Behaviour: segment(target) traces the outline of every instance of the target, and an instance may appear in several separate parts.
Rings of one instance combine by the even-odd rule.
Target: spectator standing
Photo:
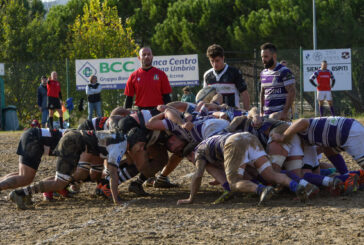
[[[130,75],[126,85],[125,91],[124,93],[127,97],[125,103],[125,108],[131,108],[133,104],[133,98],[135,94],[135,98],[136,96],[135,103],[139,110],[144,109],[153,109],[162,104],[166,104],[171,101],[170,94],[172,91],[168,78],[164,71],[161,70],[152,66],[153,57],[152,50],[148,47],[144,47],[140,49],[138,59],[141,63],[141,67]]]
[[[249,110],[250,106],[250,99],[249,94],[247,90],[247,86],[242,76],[242,72],[236,68],[232,67],[225,63],[224,49],[220,45],[214,44],[208,47],[206,54],[209,59],[212,68],[205,72],[204,77],[204,83],[203,87],[214,87],[217,93],[221,94],[223,97],[223,102],[228,105],[234,107],[240,108],[240,98],[244,105],[244,110]]]
[[[44,129],[46,126],[47,121],[49,113],[47,106],[47,78],[46,76],[42,76],[41,78],[41,82],[37,90],[37,103],[42,115],[41,124]]]
[[[283,120],[290,120],[291,116],[291,110],[295,96],[295,79],[291,71],[285,66],[277,62],[277,50],[274,44],[266,43],[261,46],[261,58],[265,69],[260,74],[261,85],[260,102],[260,112],[261,116],[269,116],[272,114],[277,114],[276,119]]]
[[[93,114],[94,109],[98,117],[102,117],[101,100],[101,92],[102,88],[100,84],[97,81],[97,77],[93,74],[90,78],[89,82],[90,82],[86,87],[86,92],[88,100],[88,119],[92,121]]]
[[[195,103],[195,97],[191,91],[190,90],[189,86],[187,86],[182,89],[184,94],[183,95],[181,99],[182,102],[186,102]]]
[[[335,83],[335,79],[333,73],[329,70],[327,68],[327,62],[328,61],[324,60],[321,63],[321,69],[318,70],[312,74],[309,80],[313,86],[317,87],[317,97],[319,105],[320,115],[322,118],[324,114],[324,107],[323,105],[325,100],[328,102],[332,116],[334,116],[334,112],[332,95],[331,90],[333,87]],[[317,78],[317,84],[313,81]],[[332,80],[332,84],[330,84],[330,80]]]
[[[51,76],[48,80],[47,87],[47,94],[48,98],[47,103],[47,107],[49,110],[49,114],[48,127],[53,130],[53,115],[55,111],[56,110],[59,114],[59,118],[60,128],[63,129],[63,114],[61,106],[61,101],[62,97],[61,90],[60,82],[56,79],[58,79],[58,75],[56,71],[51,72]]]

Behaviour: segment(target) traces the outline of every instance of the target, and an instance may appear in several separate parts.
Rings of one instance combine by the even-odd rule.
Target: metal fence
[[[71,121],[73,126],[77,125],[79,118],[87,118],[87,109],[80,112],[78,106],[81,98],[86,99],[85,91],[76,91],[75,72],[75,64],[73,60],[59,60],[33,63],[5,63],[6,73],[3,78],[5,82],[5,106],[14,104],[17,108],[18,117],[21,124],[26,127],[33,119],[39,119],[41,115],[37,105],[37,87],[39,86],[41,76],[45,75],[49,76],[52,71],[57,71],[59,80],[61,81],[62,91],[64,100],[69,97],[74,97],[75,110],[71,114]],[[364,112],[364,105],[363,101],[364,89],[364,63],[361,61],[364,54],[364,48],[352,48],[352,75],[353,89],[350,91],[333,91],[334,105],[338,115],[352,116]],[[259,75],[263,67],[260,57],[260,49],[249,52],[226,51],[225,55],[227,63],[240,69],[247,83],[252,104],[257,107],[259,100],[259,92],[260,88]],[[301,115],[300,76],[300,52],[298,48],[293,50],[278,50],[278,60],[286,60],[296,79],[296,87],[297,91],[295,100],[296,116]],[[107,115],[116,106],[123,105],[124,101],[123,91],[119,90],[106,90],[102,92],[104,114]],[[203,76],[204,72],[211,68],[209,61],[204,54],[199,54],[199,61],[200,85],[191,89],[195,94],[202,87]],[[314,101],[314,92],[304,92],[302,96],[303,101],[303,114],[308,114],[313,115]],[[172,100],[179,100],[182,94],[182,87],[173,87]]]

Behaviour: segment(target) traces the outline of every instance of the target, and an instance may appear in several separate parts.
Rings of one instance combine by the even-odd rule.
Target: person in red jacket
[[[334,116],[334,111],[332,99],[331,88],[334,88],[333,87],[335,83],[335,79],[333,73],[329,70],[327,68],[327,61],[325,60],[324,59],[321,63],[321,69],[320,69],[313,73],[309,80],[313,86],[317,87],[317,98],[319,102],[320,117],[324,117],[324,109],[323,105],[325,99],[329,104],[332,116]],[[317,78],[317,84],[313,81]],[[330,80],[332,80],[332,84],[330,84]]]
[[[168,78],[164,71],[157,68],[153,67],[152,63],[153,61],[153,57],[152,50],[148,47],[144,47],[140,49],[138,59],[141,63],[141,67],[130,75],[128,80],[126,86],[124,93],[127,97],[125,103],[125,108],[131,108],[133,103],[133,98],[135,94],[135,104],[139,110],[145,109],[149,110],[154,109],[159,105],[164,104],[171,102],[170,94],[172,91]]]
[[[59,114],[59,118],[60,128],[63,129],[63,114],[61,106],[61,99],[62,99],[60,82],[58,81],[57,80],[58,76],[56,71],[51,72],[51,76],[48,80],[47,87],[47,97],[48,95],[47,103],[47,107],[49,110],[49,118],[48,123],[49,123],[48,127],[52,129],[53,129],[53,115],[55,111],[56,110],[57,110]]]

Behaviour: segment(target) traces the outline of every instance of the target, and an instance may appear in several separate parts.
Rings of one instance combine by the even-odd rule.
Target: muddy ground
[[[188,198],[189,192],[190,174],[194,169],[192,165],[185,161],[171,174],[171,180],[181,184],[183,188],[172,190],[146,188],[152,197],[137,197],[127,191],[127,183],[118,187],[125,203],[121,206],[115,206],[108,201],[93,195],[94,184],[84,184],[78,197],[60,200],[50,203],[43,203],[39,194],[34,196],[36,205],[34,210],[19,211],[7,198],[9,191],[1,191],[0,196],[0,244],[164,244],[364,244],[364,191],[355,193],[351,196],[334,197],[322,192],[315,198],[304,204],[294,199],[294,196],[287,193],[276,197],[263,207],[257,207],[257,197],[253,195],[238,195],[232,200],[220,205],[211,204],[219,195],[221,188],[209,186],[210,177],[205,175],[202,188],[194,204],[187,206],[176,206],[177,199]],[[18,169],[18,158],[15,152],[21,132],[12,133],[4,132],[0,134],[0,176]],[[36,177],[38,180],[55,174],[55,158],[48,157],[43,159]],[[345,154],[345,156],[351,170],[359,167]]]

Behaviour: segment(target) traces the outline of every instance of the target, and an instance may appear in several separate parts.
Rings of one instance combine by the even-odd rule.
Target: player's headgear
[[[145,133],[139,127],[135,127],[133,128],[127,132],[126,137],[127,135],[127,141],[129,145],[129,149],[131,149],[136,143],[141,142],[146,142],[147,140]]]

